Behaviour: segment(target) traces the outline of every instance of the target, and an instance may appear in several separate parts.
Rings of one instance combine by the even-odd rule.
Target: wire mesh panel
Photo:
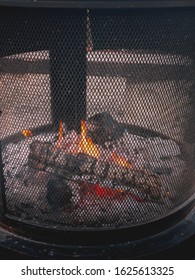
[[[194,192],[193,170],[194,134],[194,65],[195,9],[102,10],[34,9],[21,8],[17,9],[9,8],[0,10],[0,78],[1,142],[5,195],[7,214],[19,218],[29,223],[38,223],[43,226],[86,227],[115,227],[145,223],[161,217],[173,210],[187,200]]]

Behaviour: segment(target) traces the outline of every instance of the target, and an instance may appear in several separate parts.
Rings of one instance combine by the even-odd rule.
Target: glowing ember
[[[100,198],[105,198],[121,200],[128,198],[126,197],[130,197],[132,198],[138,202],[144,202],[145,200],[137,195],[134,194],[129,191],[126,190],[116,189],[107,188],[102,186],[97,183],[93,184],[81,181],[77,182],[81,185],[81,197],[86,196],[90,196],[94,195]]]
[[[22,134],[27,138],[31,136],[32,136],[32,132],[30,130],[24,129],[26,130],[22,130]]]
[[[87,137],[87,132],[85,123],[82,119],[81,124],[81,138],[78,147],[78,153],[84,153],[95,158],[99,158],[100,156],[100,152],[97,147],[93,142],[91,138],[89,137]]]
[[[121,196],[124,192],[123,190],[117,189],[116,190],[108,188],[105,188],[96,183],[97,184],[92,185],[94,193],[99,197],[105,197],[116,198],[120,198]]]
[[[113,152],[112,157],[111,157],[114,162],[121,166],[129,168],[132,168],[132,165],[122,157],[118,156],[117,154]]]

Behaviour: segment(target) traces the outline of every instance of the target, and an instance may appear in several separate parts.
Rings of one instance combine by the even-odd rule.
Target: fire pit
[[[107,3],[98,5],[94,2],[71,1],[71,4],[66,1],[47,3],[43,1],[29,2],[27,7],[20,1],[20,7],[4,7],[4,2],[2,6],[0,12],[0,69],[1,151],[0,170],[1,174],[0,191],[0,214],[4,225],[11,225],[28,236],[29,228],[52,231],[81,233],[102,231],[106,235],[111,231],[118,230],[122,233],[146,226],[154,231],[154,224],[169,218],[175,221],[192,207],[194,191],[194,118],[195,108],[194,82],[195,2],[190,0],[188,5],[170,0],[168,6],[181,6],[168,8],[160,1],[151,8],[151,2],[145,1],[123,1],[120,9]],[[14,5],[12,1],[8,1],[10,6]]]

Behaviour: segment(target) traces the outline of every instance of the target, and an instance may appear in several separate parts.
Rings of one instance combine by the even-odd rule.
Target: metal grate
[[[0,75],[1,145],[4,181],[1,192],[5,191],[6,214],[19,218],[29,223],[38,223],[44,226],[77,227],[114,227],[144,223],[166,215],[186,201],[194,192],[193,172],[194,168],[193,156],[194,148],[194,65],[195,9],[162,9],[90,10],[6,8],[0,10]]]

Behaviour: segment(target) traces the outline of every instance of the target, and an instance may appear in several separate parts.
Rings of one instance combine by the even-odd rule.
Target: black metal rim
[[[149,258],[153,259],[155,258],[150,256],[166,250],[171,249],[181,244],[185,243],[186,240],[194,240],[195,236],[195,230],[194,226],[195,220],[195,208],[193,208],[186,216],[174,225],[159,233],[145,238],[131,241],[131,236],[129,236],[129,241],[112,244],[99,245],[98,243],[94,245],[86,245],[77,246],[70,244],[59,244],[36,241],[32,239],[22,237],[10,231],[4,230],[0,225],[0,248],[6,248],[6,250],[10,250],[10,254],[16,252],[22,254],[23,258],[54,259],[126,259]],[[182,253],[182,259],[184,259],[184,255]],[[166,258],[170,258],[168,254]]]
[[[39,0],[36,1],[32,0],[3,0],[1,1],[0,2],[0,6],[26,7],[36,7],[65,8],[164,8],[169,7],[167,8],[176,7],[195,7],[195,1],[193,0],[190,1],[186,0],[181,0],[177,1],[173,0],[156,0],[158,1],[152,0],[136,0],[138,1],[132,0],[124,0],[120,1],[108,0],[99,0],[101,1],[95,0],[88,1],[76,0],[71,1],[67,0],[56,0],[58,1],[50,0],[51,1]]]
[[[72,228],[67,230],[53,227],[44,227],[44,228],[37,224],[29,224],[21,221],[21,219],[17,219],[11,216],[6,215],[0,225],[2,227],[9,231],[11,226],[11,231],[18,235],[35,240],[42,242],[51,242],[56,244],[77,245],[90,245],[92,246],[97,245],[101,245],[125,242],[142,239],[159,233],[174,225],[186,216],[195,205],[195,193],[191,198],[181,205],[170,212],[165,214],[159,218],[157,218],[151,222],[144,223],[134,226],[123,227],[111,229],[106,227],[97,229],[91,228]]]

